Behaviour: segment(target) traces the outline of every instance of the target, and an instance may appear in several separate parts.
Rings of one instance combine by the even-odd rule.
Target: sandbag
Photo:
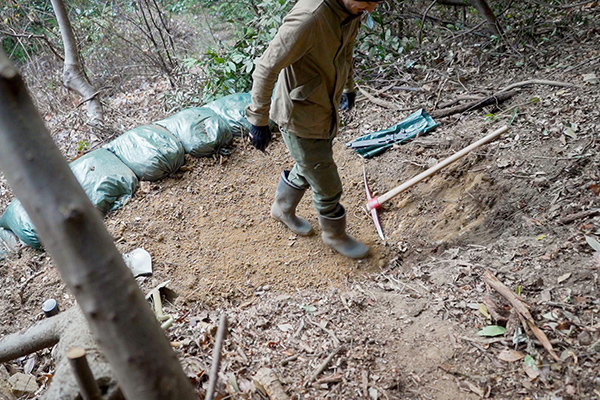
[[[126,203],[131,197],[137,188],[139,183],[137,177],[131,169],[126,165],[114,154],[106,149],[100,148],[84,155],[76,160],[70,163],[71,169],[91,201],[103,214],[118,208]]]
[[[15,199],[8,206],[0,219],[0,227],[10,230],[23,242],[29,246],[40,250],[42,246],[34,226],[25,210],[19,200]]]
[[[162,126],[152,124],[138,127],[128,131],[102,147],[113,153],[128,167],[133,171],[139,180],[155,181],[177,171],[185,163],[185,150],[179,139]]]
[[[204,157],[209,156],[215,153],[222,147],[228,146],[233,141],[233,134],[227,123],[211,109],[206,107],[196,107],[183,110],[170,117],[154,123],[167,129],[181,141],[184,147],[186,152],[195,157]]]
[[[231,129],[234,136],[241,137],[247,137],[250,130],[251,124],[246,118],[245,109],[251,102],[251,93],[239,93],[226,96],[209,103],[204,106],[211,109],[224,119]],[[269,123],[271,130],[275,130],[276,124],[270,120]]]
[[[230,128],[233,135],[239,137],[248,135],[251,125],[247,120],[245,116],[245,107],[251,103],[251,93],[241,93],[239,94],[232,94],[213,101],[204,106],[211,109],[216,113],[223,118]]]
[[[3,260],[10,253],[14,253],[18,250],[19,244],[19,240],[17,236],[11,231],[7,229],[0,228],[0,260]]]

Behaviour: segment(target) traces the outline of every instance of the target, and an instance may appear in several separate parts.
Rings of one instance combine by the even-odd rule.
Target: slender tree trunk
[[[494,13],[485,0],[469,0],[469,2],[472,6],[476,8],[479,13],[487,22],[488,26],[492,33],[496,35],[502,35],[502,30],[500,26]]]
[[[87,103],[87,113],[91,123],[95,125],[103,122],[103,111],[102,106],[98,98],[98,94],[95,88],[91,85],[86,76],[80,61],[80,56],[71,24],[69,20],[63,0],[51,0],[60,30],[64,46],[65,53],[65,57],[63,73],[63,84],[69,89],[77,93],[83,98],[83,102]]]
[[[194,391],[155,316],[103,224],[101,216],[91,203],[49,134],[26,89],[24,82],[13,65],[0,48],[0,168],[34,224],[45,247],[52,256],[59,273],[76,299],[100,348],[106,357],[127,400],[195,400]]]

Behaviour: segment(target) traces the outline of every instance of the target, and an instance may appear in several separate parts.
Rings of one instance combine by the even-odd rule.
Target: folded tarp
[[[138,127],[128,131],[102,147],[113,153],[128,167],[133,171],[139,180],[155,181],[177,171],[185,163],[185,150],[180,140],[162,126],[152,124]]]
[[[154,123],[167,129],[181,141],[186,152],[195,157],[203,157],[210,156],[215,153],[222,147],[228,146],[233,141],[233,134],[227,122],[211,109],[207,107],[196,107],[183,110],[177,113],[172,116]]]
[[[439,125],[424,109],[420,109],[409,116],[397,124],[383,130],[378,131],[362,136],[347,144],[349,147],[353,147],[356,153],[365,158],[369,158],[381,153],[395,144],[402,143],[413,138],[419,134],[424,134],[434,129]],[[393,137],[394,141],[365,147],[354,147],[353,145],[358,144],[362,141],[385,138],[386,137]]]

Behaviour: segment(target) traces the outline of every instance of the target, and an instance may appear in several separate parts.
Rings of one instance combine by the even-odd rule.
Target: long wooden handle
[[[505,125],[481,139],[440,162],[434,166],[421,173],[404,183],[376,198],[371,199],[368,203],[369,210],[378,208],[385,202],[396,196],[426,178],[430,176],[452,163],[463,157],[471,151],[480,146],[489,142],[509,129],[508,126]]]

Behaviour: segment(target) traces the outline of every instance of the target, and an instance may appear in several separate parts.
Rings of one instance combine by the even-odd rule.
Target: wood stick
[[[518,87],[526,86],[536,84],[540,85],[544,85],[564,87],[572,87],[577,85],[568,82],[556,81],[546,80],[532,79],[530,80],[522,81],[510,85],[500,90],[498,93],[502,93]]]
[[[442,109],[434,110],[430,113],[433,118],[441,118],[449,116],[455,114],[478,109],[482,108],[488,105],[497,104],[505,101],[516,94],[516,91],[502,91],[488,97],[466,104],[459,105]]]
[[[398,111],[405,111],[412,110],[419,107],[403,108],[395,103],[388,101],[376,98],[372,94],[368,92],[364,86],[359,86],[360,92],[369,100],[373,103],[382,107]]]
[[[600,214],[600,208],[594,208],[596,209],[592,209],[573,214],[568,215],[562,218],[557,221],[559,224],[564,225],[570,223],[579,219],[586,218],[592,216],[594,216]]]
[[[488,270],[484,274],[484,281],[509,301],[523,319],[525,320],[526,324],[542,344],[543,346],[554,359],[556,361],[560,361],[560,357],[556,353],[553,348],[545,333],[538,328],[529,310],[530,306],[519,296],[501,282]]]
[[[218,379],[218,374],[220,366],[221,356],[221,351],[223,344],[227,331],[227,316],[224,312],[221,317],[216,339],[215,346],[213,350],[213,362],[210,373],[209,380],[209,384],[205,398],[205,400],[213,400],[216,386]]]
[[[80,389],[80,394],[84,400],[102,400],[101,392],[97,382],[95,379],[87,361],[85,349],[78,347],[72,347],[66,354]]]
[[[6,362],[32,353],[53,346],[58,343],[60,339],[59,332],[57,328],[61,320],[68,317],[64,313],[53,317],[39,321],[30,327],[17,333],[5,336],[0,339],[0,363]]]
[[[342,345],[333,350],[333,351],[319,366],[311,375],[306,382],[305,386],[307,386],[316,380],[316,379],[328,366],[335,356],[336,355],[346,347]]]

